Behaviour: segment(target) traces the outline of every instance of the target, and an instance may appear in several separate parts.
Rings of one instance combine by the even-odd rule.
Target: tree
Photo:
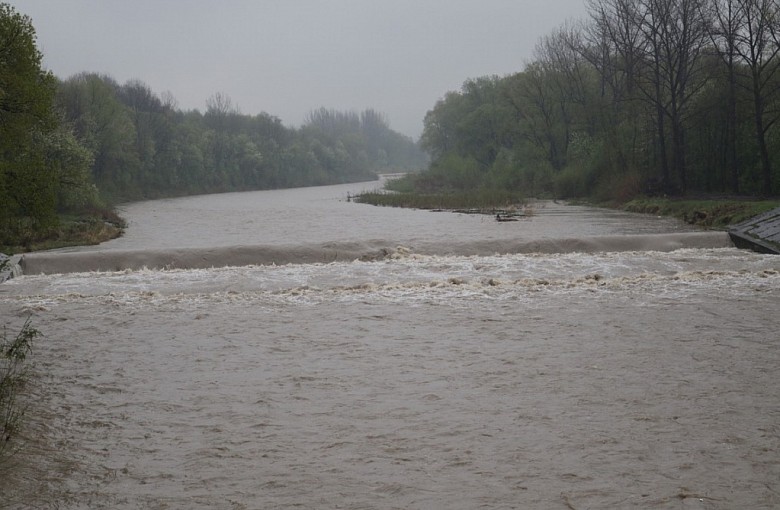
[[[514,107],[523,125],[523,136],[545,152],[549,163],[558,172],[566,165],[566,154],[570,137],[571,121],[567,105],[563,103],[553,82],[554,73],[548,71],[541,62],[536,61],[526,66],[525,72],[516,77],[508,95],[510,104]]]
[[[462,97],[459,93],[450,91],[432,107],[426,114],[424,120],[424,129],[421,138],[421,146],[435,159],[454,149],[456,136],[455,129],[460,116],[459,110]]]
[[[730,187],[734,193],[739,193],[739,167],[737,161],[737,63],[738,58],[737,49],[737,35],[742,30],[744,22],[743,11],[740,0],[713,0],[710,4],[711,12],[708,16],[711,20],[708,31],[714,49],[726,67],[728,85],[727,96],[726,128],[727,132],[725,148],[727,164],[730,176]]]
[[[148,86],[139,80],[131,80],[117,89],[117,99],[124,104],[130,115],[135,131],[135,150],[141,165],[142,180],[156,181],[154,173],[155,157],[158,149],[157,144],[161,137],[161,128],[164,121],[163,115],[164,109],[161,101],[151,90]]]
[[[58,89],[57,102],[81,143],[85,145],[94,155],[92,170],[94,180],[103,193],[115,196],[119,194],[130,196],[138,193],[138,179],[141,166],[141,159],[136,149],[136,132],[130,112],[119,100],[118,95],[121,86],[110,77],[91,73],[81,73],[63,82]]]
[[[57,127],[57,121],[52,106],[55,82],[54,77],[41,67],[42,54],[37,50],[35,31],[29,17],[20,14],[7,4],[0,4],[0,205],[0,230],[17,227],[22,228],[18,222],[29,222],[32,230],[39,230],[55,224],[56,188],[50,175],[51,169],[46,167],[44,149],[40,141]]]
[[[767,134],[780,117],[780,109],[770,109],[770,104],[776,100],[780,85],[777,76],[780,65],[780,6],[776,0],[737,0],[742,14],[743,23],[735,38],[735,50],[743,64],[747,67],[754,112],[755,136],[759,151],[761,164],[762,192],[767,196],[772,193],[772,169],[767,142]]]
[[[44,149],[45,165],[52,170],[51,175],[57,188],[57,209],[62,211],[67,210],[76,210],[82,207],[92,205],[99,201],[97,190],[91,178],[91,168],[94,161],[93,154],[89,150],[79,143],[71,129],[64,124],[60,124],[56,129],[39,141]]]
[[[598,93],[600,100],[600,133],[605,141],[604,146],[609,155],[607,159],[613,168],[608,170],[619,172],[640,167],[645,112],[637,99],[637,81],[641,78],[642,56],[644,49],[643,38],[639,23],[639,0],[590,0],[588,4],[590,12],[590,21],[583,30],[583,45],[579,51],[599,75]]]
[[[650,105],[654,113],[658,158],[663,185],[668,192],[674,187],[673,175],[682,193],[686,191],[688,181],[686,158],[685,130],[690,111],[690,102],[707,82],[701,61],[708,42],[706,12],[702,6],[705,0],[594,0],[591,4],[592,16],[600,25],[600,31],[609,35],[617,55],[625,70],[625,90],[630,95],[636,90],[639,96]]]

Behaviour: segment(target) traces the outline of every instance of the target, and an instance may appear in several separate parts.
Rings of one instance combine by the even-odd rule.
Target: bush
[[[20,332],[12,340],[8,340],[5,327],[0,342],[0,456],[4,453],[13,435],[17,432],[24,410],[17,402],[17,397],[26,380],[28,366],[25,363],[27,356],[32,353],[32,340],[40,335],[39,331],[31,326],[29,317],[25,322]]]
[[[570,198],[575,198],[587,196],[589,192],[587,181],[587,176],[578,165],[569,165],[554,177],[554,188],[556,197],[565,199]]]

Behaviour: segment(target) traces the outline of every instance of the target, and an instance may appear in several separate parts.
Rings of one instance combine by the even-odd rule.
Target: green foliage
[[[15,12],[8,4],[0,4],[0,246],[19,246],[24,249],[57,240],[72,229],[58,226],[61,213],[73,213],[89,218],[107,202],[199,193],[330,184],[376,178],[375,172],[419,169],[426,163],[425,156],[413,141],[391,130],[383,115],[371,109],[358,114],[324,110],[315,111],[306,125],[299,129],[285,128],[279,119],[265,113],[253,117],[241,114],[226,95],[218,93],[208,99],[206,113],[178,111],[175,99],[168,93],[161,98],[138,79],[121,85],[109,76],[83,72],[60,82],[40,68],[42,56],[35,46],[35,33],[30,19]],[[91,227],[77,231],[91,232],[104,229]]]
[[[777,35],[780,6],[777,2],[737,2],[741,9],[729,11],[730,0],[672,0],[668,2],[619,2],[596,0],[589,3],[590,18],[579,25],[568,24],[539,40],[534,59],[520,72],[499,78],[494,76],[467,80],[460,91],[446,93],[426,115],[420,144],[433,158],[428,170],[414,179],[420,194],[437,188],[478,189],[485,187],[521,191],[524,195],[591,196],[600,199],[627,200],[636,194],[739,193],[768,195],[780,191],[780,121],[780,47]],[[717,13],[731,12],[739,18],[730,27],[732,38],[718,27]],[[725,52],[728,40],[737,45],[730,60]]]
[[[4,327],[0,341],[0,456],[6,451],[12,438],[17,432],[24,413],[24,407],[19,405],[18,396],[26,380],[28,366],[24,363],[32,352],[33,339],[41,335],[39,331],[31,326],[31,321],[28,317],[17,335],[10,340]]]
[[[93,153],[79,143],[72,131],[63,124],[42,138],[39,142],[44,152],[45,166],[53,171],[51,177],[57,188],[57,211],[74,210],[98,204],[98,196],[97,189],[92,180],[90,171],[94,160]]]
[[[89,148],[94,156],[91,173],[103,196],[112,200],[126,200],[188,194],[329,184],[374,179],[375,172],[419,168],[425,164],[424,155],[412,141],[391,130],[383,115],[369,109],[360,114],[322,109],[311,112],[306,124],[300,129],[285,128],[279,119],[265,113],[254,116],[241,114],[226,95],[218,93],[208,99],[205,115],[197,111],[182,112],[175,108],[175,101],[170,95],[164,101],[137,79],[120,86],[110,77],[92,74],[80,74],[61,82],[58,88],[57,102],[80,143]]]
[[[53,104],[57,80],[41,68],[42,56],[35,46],[35,31],[29,18],[17,13],[8,4],[0,4],[0,245],[28,245],[36,239],[47,236],[59,225],[58,211],[94,205],[98,198],[89,170],[93,160],[93,153],[78,141],[69,127],[63,124]]]
[[[0,245],[28,248],[60,237],[65,230],[58,225],[61,213],[74,213],[89,217],[107,202],[200,193],[316,185],[375,179],[377,172],[421,169],[426,163],[425,155],[412,140],[393,131],[383,115],[370,109],[359,114],[322,109],[314,111],[301,129],[285,128],[279,119],[265,113],[254,116],[242,115],[227,96],[219,92],[206,100],[207,112],[179,111],[171,94],[160,97],[141,81],[135,79],[121,85],[109,76],[83,72],[60,82],[41,68],[42,56],[35,45],[35,32],[29,17],[17,13],[11,6],[0,2]]]
[[[482,189],[471,192],[456,192],[423,194],[416,192],[398,193],[368,192],[355,197],[355,202],[381,206],[402,207],[422,209],[469,210],[485,210],[489,212],[499,208],[503,209],[515,207],[523,203],[523,199],[520,195],[505,190],[489,189]]]
[[[405,175],[388,180],[385,184],[384,188],[387,190],[399,193],[413,193],[415,190],[414,174],[403,174]]]
[[[56,187],[52,182],[52,169],[45,166],[45,157],[41,139],[47,136],[56,126],[56,119],[51,108],[54,81],[52,76],[41,69],[41,55],[35,44],[35,32],[29,18],[17,13],[8,4],[0,4],[0,237],[10,231],[27,228],[38,230],[47,228],[56,222],[54,211],[56,200]]]

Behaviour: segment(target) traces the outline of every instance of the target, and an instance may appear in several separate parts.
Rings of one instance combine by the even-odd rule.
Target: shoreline
[[[780,199],[768,200],[749,198],[649,198],[639,197],[626,202],[596,202],[585,199],[571,200],[565,203],[658,216],[675,217],[691,225],[716,230],[726,230],[730,227],[780,206]],[[115,207],[76,216],[63,216],[58,227],[42,238],[21,243],[0,246],[0,251],[9,255],[38,252],[67,247],[96,245],[122,236],[127,223],[117,213]],[[420,202],[409,202],[393,204],[359,200],[361,202],[381,207],[386,206],[405,208],[463,212],[465,206],[474,207],[495,214],[495,210],[522,210],[522,205],[507,208],[505,196],[500,204],[490,205],[484,202],[476,204],[470,199],[459,206],[458,196],[444,207],[421,206]],[[370,193],[359,195],[379,195]],[[424,198],[424,194],[417,197]]]
[[[626,202],[619,203],[601,202],[577,201],[570,202],[637,213],[678,218],[686,223],[710,229],[725,230],[732,226],[780,206],[780,199],[760,199],[748,197],[728,198],[658,198],[638,197]]]

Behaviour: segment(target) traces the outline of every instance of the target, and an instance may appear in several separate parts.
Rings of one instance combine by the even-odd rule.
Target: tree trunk
[[[685,153],[685,134],[684,129],[679,118],[672,119],[673,124],[672,128],[673,134],[673,158],[675,170],[679,178],[680,188],[680,193],[685,194],[687,190],[687,173]]]
[[[753,85],[754,107],[755,117],[756,139],[758,146],[761,160],[762,188],[762,196],[771,196],[772,190],[771,176],[772,170],[766,141],[766,137],[763,114],[764,112],[763,101],[758,78],[754,76]]]
[[[727,164],[730,171],[731,189],[734,194],[739,194],[739,169],[737,164],[736,151],[737,100],[736,99],[736,74],[734,70],[733,55],[729,55],[729,78],[727,130]]]
[[[667,193],[671,191],[671,183],[665,135],[665,113],[659,99],[656,103],[656,115],[658,142],[659,155],[661,166],[662,182],[664,190]],[[660,95],[660,91],[658,91],[659,97]]]

